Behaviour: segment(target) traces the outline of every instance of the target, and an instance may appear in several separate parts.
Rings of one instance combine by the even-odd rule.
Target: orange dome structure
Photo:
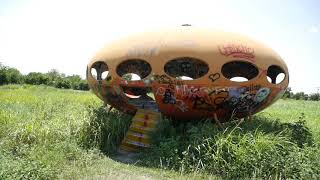
[[[209,29],[203,29],[190,26],[182,26],[177,28],[139,34],[113,42],[101,49],[91,60],[87,68],[87,79],[90,87],[95,94],[106,103],[121,111],[133,114],[139,109],[149,109],[179,120],[208,118],[216,116],[222,122],[227,121],[232,116],[241,118],[260,111],[282,96],[289,83],[288,69],[285,63],[277,53],[261,43],[244,36],[232,33],[214,31]]]

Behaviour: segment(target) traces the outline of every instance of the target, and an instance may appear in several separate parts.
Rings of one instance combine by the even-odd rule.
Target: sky
[[[85,78],[86,65],[96,52],[106,44],[121,37],[125,37],[136,32],[141,32],[166,27],[173,27],[191,23],[194,26],[214,28],[220,30],[239,33],[247,36],[266,44],[278,53],[288,65],[290,77],[290,86],[294,92],[303,91],[308,93],[317,92],[317,87],[320,87],[320,62],[319,58],[320,48],[320,1],[304,0],[228,0],[224,1],[218,0],[201,1],[145,0],[126,1],[118,0],[105,0],[101,1],[91,0],[84,1],[80,0],[0,0],[0,62],[7,66],[14,67],[24,74],[31,72],[49,72],[52,68],[68,75],[78,74]]]

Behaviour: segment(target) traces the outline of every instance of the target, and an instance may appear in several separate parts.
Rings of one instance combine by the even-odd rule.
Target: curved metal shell
[[[289,83],[288,69],[281,57],[268,47],[261,43],[240,35],[232,33],[214,31],[209,29],[204,29],[186,26],[154,32],[146,32],[113,42],[101,49],[92,59],[88,65],[87,78],[90,87],[96,95],[106,103],[111,105],[124,112],[133,113],[139,108],[149,108],[157,110],[165,115],[181,119],[197,119],[210,117],[216,114],[221,120],[227,120],[232,115],[243,117],[258,112],[271,104],[283,94]],[[133,73],[140,76],[142,80],[129,80],[124,74]],[[243,82],[237,82],[237,78],[243,80],[248,80]],[[108,72],[107,76],[103,78],[103,72]],[[92,72],[93,68],[96,72],[96,78]],[[154,97],[149,98],[151,93]]]

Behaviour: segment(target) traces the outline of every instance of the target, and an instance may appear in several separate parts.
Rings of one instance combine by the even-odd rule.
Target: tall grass
[[[81,145],[85,148],[95,148],[100,149],[100,151],[106,154],[111,154],[115,153],[119,146],[126,133],[131,122],[132,116],[121,113],[117,111],[112,111],[109,113],[107,113],[106,108],[102,107],[97,108],[91,107],[89,109],[90,115],[89,121],[85,121],[81,134],[80,141]]]
[[[196,178],[200,173],[205,174],[199,178],[206,178],[217,177],[234,179],[245,178],[279,178],[319,179],[320,162],[319,149],[320,118],[319,111],[320,104],[318,102],[306,103],[304,101],[284,100],[279,101],[264,112],[255,115],[253,120],[239,125],[232,123],[226,124],[227,129],[221,130],[210,122],[181,124],[165,119],[161,120],[156,131],[153,135],[153,148],[141,154],[138,164],[145,167],[122,165],[105,157],[112,157],[130,124],[131,117],[116,111],[106,112],[101,101],[89,92],[66,90],[61,90],[46,86],[14,85],[8,85],[0,87],[0,179],[52,179],[61,178],[65,179],[84,178],[112,178],[118,179],[134,177],[138,179],[153,177],[160,178]],[[177,171],[178,175],[174,173],[161,170],[166,169]]]
[[[0,87],[0,179],[49,179],[56,178],[59,173],[65,169],[76,164],[85,166],[89,164],[94,163],[94,159],[101,156],[99,149],[106,154],[114,152],[129,124],[130,117],[122,114],[116,111],[112,111],[108,116],[101,103],[95,96],[88,92],[75,91],[69,90],[60,90],[45,86],[28,86],[9,85]]]
[[[154,145],[147,155],[143,155],[144,159],[141,164],[144,165],[176,170],[182,173],[200,172],[210,174],[218,175],[222,177],[230,179],[247,178],[280,179],[285,178],[312,179],[316,179],[320,178],[320,170],[319,143],[315,141],[309,128],[305,126],[305,122],[302,115],[296,122],[290,123],[282,123],[278,121],[266,119],[262,116],[256,116],[252,122],[245,122],[241,125],[234,123],[228,123],[226,129],[222,131],[210,122],[189,124],[183,124],[173,127],[171,120],[164,120],[159,124],[158,131],[153,134]],[[255,125],[260,123],[260,127]]]

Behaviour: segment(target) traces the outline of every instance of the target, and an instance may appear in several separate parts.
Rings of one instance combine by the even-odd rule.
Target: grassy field
[[[90,179],[185,179],[245,178],[320,178],[320,159],[319,155],[320,133],[320,102],[289,100],[280,100],[264,111],[257,114],[251,122],[247,121],[240,125],[231,122],[225,130],[220,130],[214,125],[209,122],[198,124],[186,124],[174,128],[169,120],[164,119],[159,126],[158,134],[154,139],[154,145],[151,150],[140,155],[134,164],[127,164],[116,161],[114,152],[122,139],[130,122],[130,116],[114,111],[107,115],[101,101],[90,92],[57,89],[45,86],[9,85],[0,87],[0,179],[81,179],[85,178]]]

